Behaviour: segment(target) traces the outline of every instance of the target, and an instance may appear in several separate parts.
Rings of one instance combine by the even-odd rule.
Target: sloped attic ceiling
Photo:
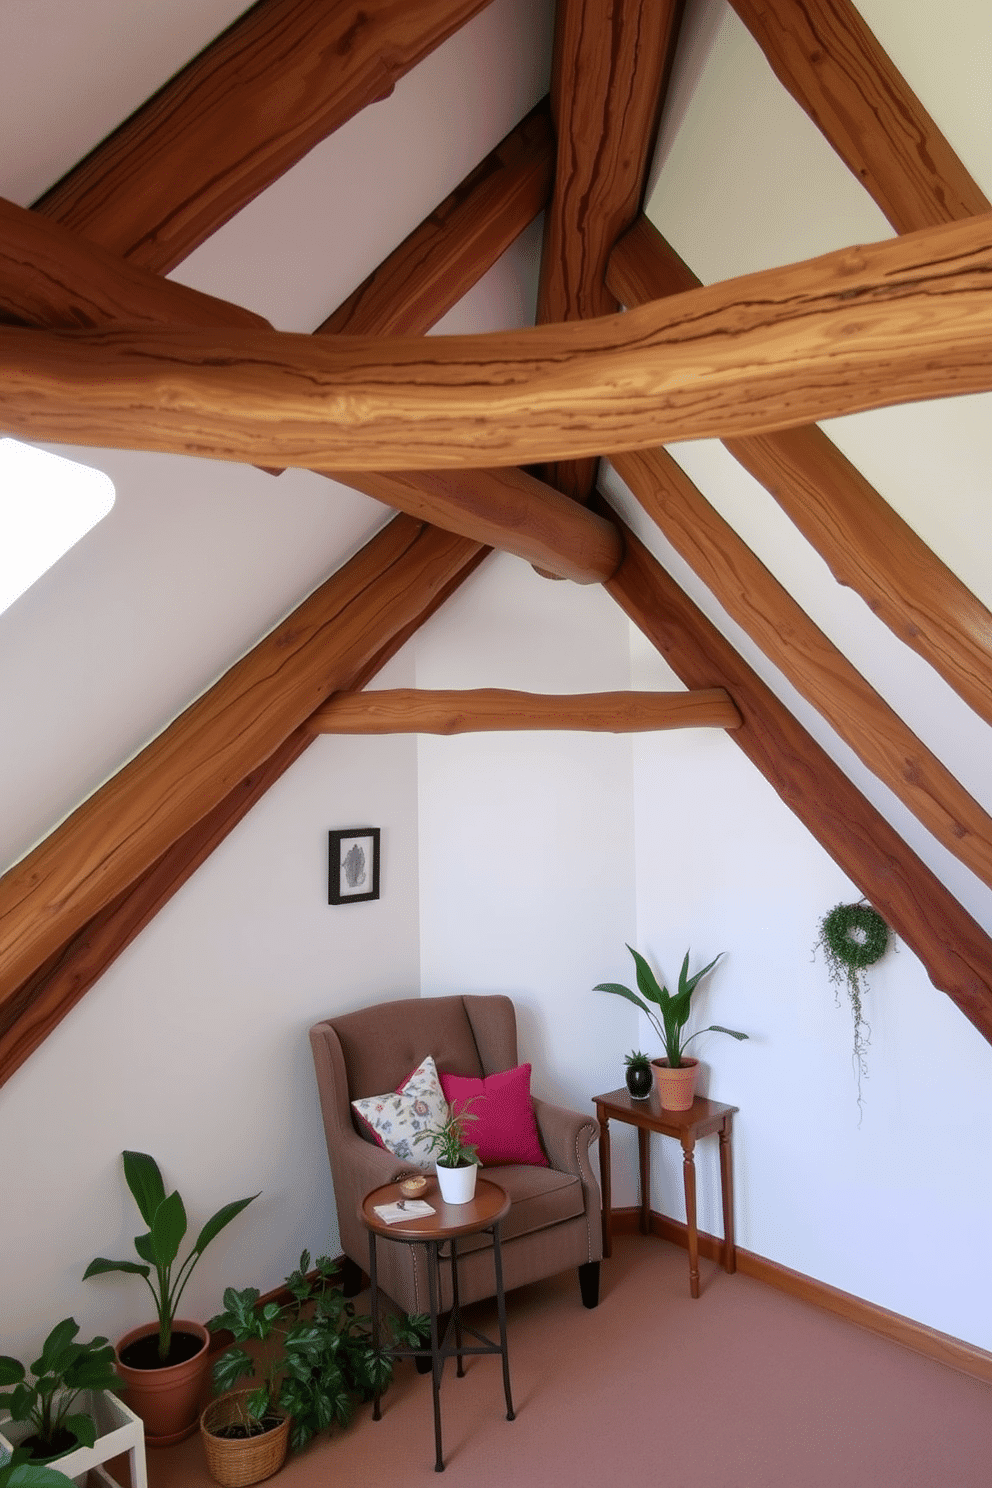
[[[560,5],[553,113],[560,135],[554,188],[547,114],[520,124],[548,88],[554,15],[551,5],[424,2],[350,7],[266,0],[225,41],[208,46],[239,6],[205,6],[183,18],[106,3],[105,32],[58,1],[13,15],[16,44],[5,48],[7,318],[0,424],[33,436],[340,467],[313,443],[314,419],[291,409],[303,441],[294,452],[281,438],[292,422],[276,382],[259,387],[230,347],[283,372],[306,361],[307,377],[340,375],[329,331],[469,332],[608,314],[691,287],[870,242],[884,245],[545,341],[500,343],[470,440],[488,439],[493,463],[635,448],[600,468],[601,485],[647,547],[628,537],[628,557],[616,574],[615,526],[550,490],[585,497],[596,468],[588,457],[529,474],[382,477],[360,442],[347,447],[367,471],[335,482],[294,468],[277,479],[252,466],[103,448],[88,455],[118,480],[122,519],[1,619],[5,694],[25,701],[4,744],[7,773],[45,772],[46,679],[18,675],[17,628],[46,624],[46,610],[75,581],[112,576],[102,633],[81,638],[76,685],[104,687],[121,744],[82,740],[75,773],[44,793],[13,790],[4,858],[11,863],[327,574],[305,611],[203,698],[195,719],[207,721],[206,773],[181,792],[189,766],[190,714],[1,883],[8,929],[3,984],[6,1073],[19,1061],[307,740],[306,718],[331,690],[357,687],[496,542],[607,585],[691,685],[724,682],[747,712],[741,743],[919,951],[937,982],[987,1031],[989,1021],[988,397],[879,409],[830,422],[829,433],[852,463],[803,430],[770,453],[753,431],[818,415],[988,387],[988,225],[970,221],[991,189],[979,7],[959,0],[931,36],[925,7],[861,6],[904,84],[843,3],[689,3],[668,81],[679,6],[587,2]],[[398,381],[377,341],[362,394],[362,430],[381,386],[401,387],[419,367],[412,418],[394,393],[372,444],[395,440],[388,464],[467,461],[456,417],[466,380],[450,361],[443,382],[422,371],[438,363],[413,346]],[[289,635],[301,635],[320,663],[305,660],[292,687],[278,681],[261,730],[254,687]],[[301,346],[240,330],[245,316],[180,294],[180,285],[261,314],[281,331],[326,331]],[[196,91],[181,80],[104,148],[98,145],[202,45],[206,70]],[[750,476],[718,444],[677,445],[678,463],[647,455],[645,427],[662,437],[746,432],[733,451]],[[183,398],[137,386],[133,369],[183,348]],[[687,395],[658,395],[698,342],[699,315],[711,334]],[[742,653],[671,592],[648,550],[666,562]],[[772,74],[752,29],[780,73],[801,94],[812,78],[822,96],[806,101],[846,164]],[[191,555],[183,543],[182,509],[216,509],[216,525]],[[448,538],[403,518],[352,558],[399,504],[468,536]],[[219,113],[229,126],[230,190],[203,131]],[[137,321],[145,330],[44,336],[50,326]],[[963,219],[942,237],[889,245],[893,221],[902,231]],[[870,513],[866,559],[855,549],[844,501]],[[493,421],[515,379],[525,387],[525,417]],[[224,328],[227,341],[154,330],[155,322]],[[116,657],[120,605],[129,626],[128,676]],[[900,637],[830,580],[824,559]],[[889,707],[841,668],[847,652]],[[436,212],[490,151],[498,151],[480,175]],[[355,287],[381,263],[389,270],[356,301]],[[553,190],[540,272],[541,223],[534,219]],[[402,252],[405,237],[426,222],[417,254]],[[149,275],[171,270],[167,305]],[[834,643],[803,628],[808,610]],[[120,841],[144,840],[123,866]],[[720,343],[744,346],[743,356],[724,360]]]

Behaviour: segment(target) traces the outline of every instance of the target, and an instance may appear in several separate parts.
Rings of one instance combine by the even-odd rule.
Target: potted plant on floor
[[[119,1383],[114,1368],[114,1350],[105,1337],[94,1337],[88,1344],[75,1341],[80,1327],[71,1316],[56,1324],[45,1340],[40,1356],[27,1368],[11,1356],[0,1356],[0,1385],[14,1387],[0,1394],[0,1411],[7,1411],[10,1421],[23,1426],[16,1443],[36,1464],[53,1461],[81,1446],[92,1447],[97,1439],[97,1426],[91,1414],[77,1407],[87,1402],[85,1392],[111,1390]]]
[[[478,1118],[468,1109],[478,1097],[471,1097],[459,1106],[455,1102],[451,1103],[447,1116],[440,1126],[418,1133],[414,1139],[416,1143],[424,1142],[435,1155],[435,1166],[442,1197],[446,1203],[456,1205],[470,1202],[474,1196],[478,1166],[477,1148],[466,1140],[465,1126]]]
[[[680,972],[678,990],[674,995],[660,985],[644,958],[628,944],[628,949],[634,959],[640,996],[622,984],[599,983],[594,990],[602,990],[625,998],[644,1012],[661,1038],[666,1056],[651,1061],[661,1106],[669,1110],[685,1110],[692,1106],[699,1061],[684,1054],[689,1042],[703,1032],[714,1031],[723,1033],[742,1041],[749,1035],[717,1024],[684,1037],[683,1032],[689,1017],[692,994],[699,983],[715,966],[722,953],[692,977],[688,976],[689,954],[687,950]]]
[[[123,1154],[125,1179],[149,1232],[134,1238],[139,1261],[114,1261],[98,1256],[86,1269],[83,1279],[110,1272],[123,1272],[143,1277],[155,1301],[157,1321],[130,1331],[117,1343],[117,1369],[125,1384],[131,1405],[144,1422],[148,1445],[167,1445],[183,1439],[196,1430],[200,1394],[208,1363],[209,1332],[202,1324],[175,1316],[184,1288],[205,1247],[258,1195],[236,1200],[224,1206],[202,1227],[192,1249],[173,1274],[187,1227],[186,1210],[177,1190],[167,1196],[159,1167],[150,1155],[126,1150]]]
[[[354,1306],[334,1282],[337,1266],[327,1257],[319,1258],[311,1275],[309,1252],[302,1253],[298,1269],[286,1279],[287,1301],[270,1301],[262,1305],[256,1288],[224,1291],[224,1311],[209,1321],[210,1330],[228,1329],[235,1342],[216,1361],[212,1373],[215,1389],[224,1392],[204,1409],[199,1423],[210,1473],[224,1488],[241,1488],[271,1475],[281,1467],[288,1448],[299,1449],[331,1424],[346,1425],[357,1401],[371,1398],[376,1388],[384,1391],[393,1376],[393,1360],[386,1348],[372,1348],[370,1319],[356,1316]],[[393,1341],[415,1349],[427,1328],[425,1319],[404,1317],[393,1322]],[[259,1381],[254,1389],[236,1389],[246,1378]]]

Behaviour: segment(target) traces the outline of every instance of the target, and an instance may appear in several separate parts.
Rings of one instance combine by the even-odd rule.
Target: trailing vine
[[[889,929],[879,912],[863,901],[855,904],[838,904],[820,921],[818,938],[813,949],[814,958],[818,948],[823,951],[829,977],[835,988],[835,1000],[840,1006],[839,989],[846,984],[854,1018],[854,1040],[852,1057],[857,1081],[859,1113],[862,1108],[862,1080],[868,1076],[866,1055],[870,1037],[870,1027],[864,1014],[864,1001],[868,988],[866,970],[881,959],[888,945]]]

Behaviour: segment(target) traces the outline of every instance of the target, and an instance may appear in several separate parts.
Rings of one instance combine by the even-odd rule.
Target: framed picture
[[[329,835],[329,904],[337,904],[375,900],[379,898],[380,872],[380,828],[360,827],[348,829],[330,830]]]

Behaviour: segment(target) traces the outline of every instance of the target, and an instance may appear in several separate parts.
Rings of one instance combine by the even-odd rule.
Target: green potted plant
[[[0,1462],[0,1488],[75,1488],[73,1480],[57,1469],[33,1462],[23,1448],[18,1448],[7,1462]]]
[[[211,1330],[227,1329],[235,1340],[216,1362],[211,1373],[216,1391],[223,1392],[202,1412],[200,1424],[208,1466],[217,1483],[237,1488],[271,1475],[281,1466],[288,1448],[299,1449],[331,1424],[347,1425],[357,1400],[364,1400],[389,1386],[394,1364],[387,1348],[372,1348],[370,1319],[356,1316],[354,1306],[334,1282],[336,1263],[321,1256],[310,1275],[310,1255],[305,1250],[297,1270],[285,1280],[289,1300],[261,1304],[257,1289],[224,1290],[224,1311],[209,1321]],[[392,1341],[415,1349],[426,1331],[426,1319],[405,1317],[392,1321]],[[254,1389],[235,1389],[245,1378],[258,1381]]]
[[[45,1340],[40,1356],[30,1366],[30,1375],[21,1362],[9,1356],[0,1356],[0,1385],[14,1387],[0,1394],[0,1410],[6,1410],[12,1422],[26,1426],[15,1445],[36,1462],[50,1462],[81,1446],[92,1447],[97,1439],[97,1426],[91,1414],[75,1407],[86,1401],[83,1392],[112,1390],[119,1382],[114,1368],[114,1350],[105,1337],[94,1337],[88,1344],[75,1341],[80,1327],[71,1316],[56,1324]]]
[[[684,1110],[692,1106],[698,1062],[684,1053],[689,1042],[703,1032],[712,1031],[724,1033],[738,1040],[747,1039],[747,1034],[718,1025],[711,1025],[685,1037],[684,1031],[690,1012],[692,994],[699,983],[713,968],[724,952],[691,977],[688,973],[689,954],[687,950],[680,972],[677,992],[673,994],[660,985],[644,957],[628,945],[635,964],[640,997],[623,984],[599,983],[594,990],[602,990],[625,998],[644,1012],[662,1040],[666,1056],[651,1061],[662,1107],[671,1110]]]
[[[459,1106],[453,1101],[441,1126],[418,1133],[414,1140],[418,1143],[425,1142],[434,1153],[436,1170],[442,1197],[446,1203],[455,1205],[470,1202],[474,1196],[478,1165],[477,1148],[466,1140],[465,1126],[478,1118],[469,1109],[477,1097],[471,1097]]]
[[[177,1190],[167,1196],[159,1167],[150,1155],[126,1150],[123,1154],[125,1179],[148,1231],[135,1237],[134,1244],[140,1261],[113,1261],[99,1256],[87,1266],[83,1279],[113,1271],[141,1275],[152,1293],[158,1320],[130,1331],[117,1343],[117,1365],[134,1409],[145,1423],[146,1440],[152,1445],[164,1445],[181,1440],[196,1430],[200,1393],[208,1362],[209,1333],[202,1324],[177,1317],[178,1304],[189,1277],[207,1246],[257,1195],[228,1203],[205,1223],[185,1260],[175,1270],[179,1249],[187,1230],[187,1212]]]
[[[633,1099],[643,1099],[648,1097],[653,1087],[653,1078],[650,1059],[646,1053],[636,1050],[624,1057],[626,1086]]]

